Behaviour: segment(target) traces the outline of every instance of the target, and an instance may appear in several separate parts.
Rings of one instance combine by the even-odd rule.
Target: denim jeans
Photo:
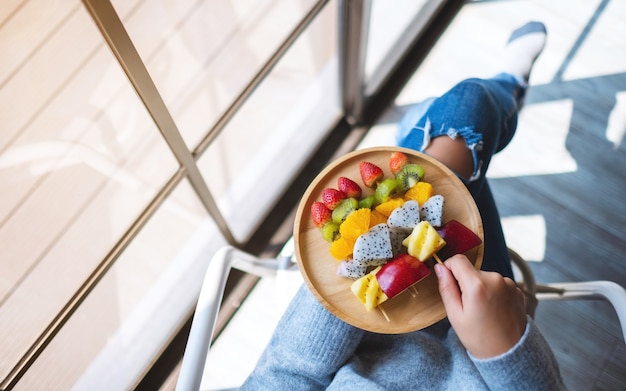
[[[511,141],[517,126],[517,116],[527,88],[527,84],[511,75],[503,73],[489,79],[467,79],[459,83],[439,98],[432,98],[412,107],[398,124],[397,145],[423,152],[433,138],[444,135],[455,138],[462,137],[471,151],[474,159],[474,168],[472,177],[468,179],[459,176],[474,198],[482,218],[485,239],[482,269],[496,272],[512,278],[512,271],[498,211],[485,175],[493,155],[503,149]]]

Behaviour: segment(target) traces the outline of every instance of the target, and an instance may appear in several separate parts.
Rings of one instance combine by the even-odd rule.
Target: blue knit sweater
[[[446,319],[424,330],[401,335],[384,335],[367,332],[346,324],[327,311],[314,297],[304,285],[298,292],[279,323],[271,340],[253,372],[243,386],[242,390],[314,390],[318,389],[367,391],[375,390],[560,390],[564,388],[557,363],[551,350],[532,320],[528,318],[526,330],[518,344],[500,356],[488,359],[474,359],[462,345]],[[484,338],[490,338],[487,330]]]

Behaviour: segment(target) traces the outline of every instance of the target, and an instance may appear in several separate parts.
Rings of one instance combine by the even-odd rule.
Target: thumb
[[[438,287],[444,305],[448,314],[452,311],[459,309],[461,309],[462,305],[461,292],[457,282],[452,273],[444,264],[436,264],[434,268],[438,279]]]

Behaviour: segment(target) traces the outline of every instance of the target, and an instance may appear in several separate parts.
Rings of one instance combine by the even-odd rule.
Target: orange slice
[[[405,201],[401,198],[391,198],[391,199],[376,206],[375,209],[377,211],[388,217],[395,208],[402,206],[403,202]]]
[[[411,188],[405,193],[404,197],[404,201],[413,200],[417,201],[420,206],[424,204],[434,193],[433,187],[430,183],[426,182],[419,182]]]

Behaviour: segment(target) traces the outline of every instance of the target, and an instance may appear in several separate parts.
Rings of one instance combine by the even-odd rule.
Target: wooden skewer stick
[[[439,256],[435,253],[433,253],[433,256],[435,259],[439,264],[443,264],[443,263]]]
[[[381,305],[379,305],[377,306],[380,311],[387,321],[388,322],[390,323],[391,321],[388,315],[384,309],[383,309]]]
[[[411,295],[415,298],[419,293],[420,292],[416,289],[415,285],[412,285],[410,288]]]

